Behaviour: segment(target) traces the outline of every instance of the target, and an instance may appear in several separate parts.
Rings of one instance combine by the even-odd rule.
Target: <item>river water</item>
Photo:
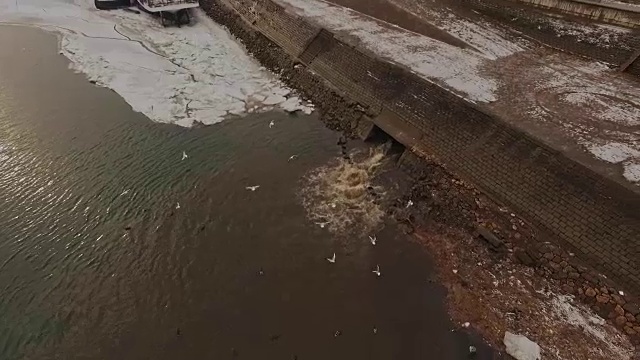
[[[442,303],[443,291],[433,282],[428,257],[419,246],[389,225],[376,227],[378,242],[374,247],[365,236],[344,236],[319,226],[307,216],[300,194],[306,192],[304,179],[339,160],[338,134],[328,131],[316,117],[275,112],[232,119],[211,126],[189,129],[149,121],[113,92],[90,84],[82,75],[69,72],[67,59],[59,55],[55,36],[32,28],[0,26],[0,290],[0,359],[466,359],[470,340],[453,330]],[[378,264],[383,276],[371,273]],[[336,263],[326,261],[335,251]],[[351,144],[365,152],[365,144]],[[260,184],[256,192],[245,189]]]

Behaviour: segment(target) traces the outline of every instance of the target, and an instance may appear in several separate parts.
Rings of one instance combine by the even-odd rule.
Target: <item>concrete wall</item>
[[[603,22],[619,25],[631,28],[640,28],[640,11],[634,9],[628,6],[614,4],[600,3],[595,1],[581,0],[510,0],[517,2],[524,3],[538,7],[550,9],[577,16],[585,17]]]
[[[629,57],[626,62],[621,65],[620,70],[624,72],[625,71],[634,75],[639,76],[640,76],[640,49],[638,49],[634,54]]]
[[[435,157],[451,171],[517,211],[537,226],[543,235],[567,245],[587,259],[598,269],[626,286],[628,290],[640,292],[640,195],[597,174],[503,122],[486,114],[447,91],[400,68],[375,58],[335,38],[330,32],[316,28],[295,17],[267,0],[227,0],[234,8],[263,33],[349,97],[367,108],[374,123],[406,146]]]

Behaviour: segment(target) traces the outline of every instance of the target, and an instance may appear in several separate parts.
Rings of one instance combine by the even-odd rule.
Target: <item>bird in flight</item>
[[[373,243],[371,244],[375,246],[376,244],[377,238],[374,234],[373,238],[372,236],[369,236],[370,242]]]
[[[176,209],[180,209],[180,206],[179,201],[176,205]]]
[[[379,265],[376,265],[376,270],[371,271],[376,274],[378,277],[381,276],[380,268]]]
[[[184,150],[182,153],[182,161],[188,158],[188,156]]]
[[[327,258],[327,262],[328,261],[331,263],[335,263],[336,259],[336,255],[334,251],[332,258],[331,256],[331,258]]]
[[[245,187],[246,190],[255,191],[261,186],[259,185],[255,185],[253,186],[249,186]]]
[[[269,124],[269,128],[272,128],[275,124],[276,123],[272,120]]]
[[[289,161],[295,160],[298,156],[299,155],[293,155],[289,157],[288,160]]]
[[[412,200],[409,200],[407,203],[406,207],[408,208],[409,207],[413,205],[414,204]]]
[[[317,222],[315,223],[321,227],[321,228],[325,228],[328,224],[330,222]]]

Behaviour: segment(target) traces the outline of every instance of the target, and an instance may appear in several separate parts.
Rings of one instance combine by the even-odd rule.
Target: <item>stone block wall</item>
[[[228,0],[228,3],[248,21],[258,28],[262,33],[289,53],[296,56],[300,55],[312,38],[314,38],[320,29],[299,18],[288,13],[280,6],[269,0]]]

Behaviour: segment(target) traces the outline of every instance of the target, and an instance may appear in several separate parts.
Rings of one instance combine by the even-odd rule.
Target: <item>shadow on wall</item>
[[[131,4],[130,0],[94,0],[95,7],[100,10],[108,10],[117,9],[123,7],[127,7],[131,5]]]

